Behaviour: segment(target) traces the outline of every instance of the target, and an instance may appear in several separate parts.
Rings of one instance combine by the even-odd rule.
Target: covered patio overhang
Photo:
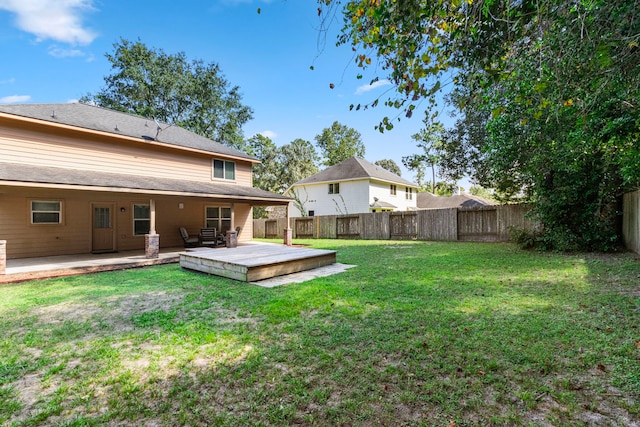
[[[233,206],[241,206],[244,212],[250,212],[248,207],[261,206],[288,206],[291,198],[251,187],[225,183],[192,181],[154,177],[49,167],[10,163],[0,163],[0,197],[5,192],[21,193],[36,190],[42,193],[50,191],[69,192],[76,194],[111,194],[113,198],[131,197],[140,200],[147,200],[151,210],[150,227],[149,235],[156,235],[155,220],[156,214],[155,210],[156,200],[175,200],[179,198],[186,201],[191,200],[214,204],[218,203]],[[149,252],[151,258],[157,256],[157,250]],[[149,243],[145,242],[145,248],[148,249]],[[0,243],[4,237],[0,234]],[[8,242],[4,242],[5,249]]]
[[[289,197],[250,187],[223,183],[180,180],[156,177],[100,172],[9,163],[0,163],[0,186],[51,188],[75,190],[129,193],[143,194],[151,196],[157,195],[202,197],[228,201],[246,202],[254,206],[273,206],[288,205],[293,199]]]

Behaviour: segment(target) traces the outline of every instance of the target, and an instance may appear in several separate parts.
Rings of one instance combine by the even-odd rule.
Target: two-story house
[[[404,211],[416,209],[416,198],[418,186],[383,168],[360,158],[353,157],[295,183],[284,193],[295,199],[290,208],[290,217],[325,215],[341,215],[387,211]]]
[[[183,244],[178,227],[185,227],[191,234],[197,234],[201,228],[214,227],[221,232],[241,226],[240,242],[252,239],[252,206],[287,205],[291,199],[284,196],[252,188],[252,166],[257,160],[243,153],[178,127],[135,116],[84,104],[28,104],[24,105],[0,105],[0,240],[7,240],[7,258],[16,258],[140,249],[145,248],[145,235],[152,233],[159,235],[160,247],[175,247]]]

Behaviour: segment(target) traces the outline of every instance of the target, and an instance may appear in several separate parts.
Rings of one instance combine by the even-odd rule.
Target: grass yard
[[[566,255],[525,252],[506,244],[318,240],[295,242],[338,251],[338,261],[358,266],[338,275],[270,289],[187,271],[173,265],[39,281],[0,287],[0,425],[14,426],[267,425],[291,425],[560,426],[640,426],[640,260],[630,254],[605,255],[591,254]]]

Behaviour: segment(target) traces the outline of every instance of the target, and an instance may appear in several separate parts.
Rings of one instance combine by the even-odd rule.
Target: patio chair
[[[186,227],[179,227],[179,231],[182,238],[184,242],[184,246],[190,248],[195,247],[198,245],[199,241],[199,237],[197,236],[190,236],[185,228]]]
[[[219,244],[218,243],[216,229],[214,228],[202,228],[200,232],[199,241],[200,246],[215,247]]]
[[[223,234],[218,234],[217,237],[217,242],[219,246],[226,246],[226,242],[225,235]]]

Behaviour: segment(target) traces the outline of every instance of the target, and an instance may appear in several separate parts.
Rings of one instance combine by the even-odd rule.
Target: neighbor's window
[[[331,194],[339,194],[339,183],[332,183],[328,184],[328,193]]]
[[[308,216],[311,217],[315,216],[315,211],[313,210],[309,210],[308,212]]]
[[[150,230],[150,206],[147,204],[133,204],[133,224],[134,236],[149,234]]]
[[[206,206],[206,213],[205,226],[208,228],[216,228],[217,232],[223,234],[227,231],[231,229],[231,207]]]
[[[215,159],[213,161],[213,177],[216,179],[235,180],[235,162]]]
[[[61,209],[62,205],[60,201],[31,201],[31,220],[32,224],[61,224]]]
[[[391,184],[390,187],[390,194],[392,195],[396,195],[397,193],[397,186],[395,184]]]
[[[405,195],[407,200],[412,200],[413,189],[408,187],[406,189],[406,193]]]

